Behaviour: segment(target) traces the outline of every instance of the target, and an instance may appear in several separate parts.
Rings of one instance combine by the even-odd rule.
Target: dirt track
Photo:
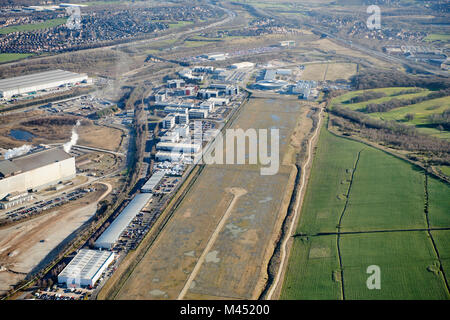
[[[302,174],[300,188],[298,189],[297,200],[294,211],[293,217],[287,233],[282,243],[281,250],[281,255],[280,260],[279,267],[271,287],[267,295],[267,300],[270,300],[280,284],[281,276],[283,272],[287,258],[287,245],[293,233],[294,226],[295,226],[298,220],[298,215],[300,211],[302,202],[301,202],[304,189],[306,183],[307,169],[310,164],[312,157],[312,147],[315,140],[317,136],[320,131],[322,119],[323,108],[321,108],[319,115],[319,120],[317,126],[313,135],[310,139],[308,143],[308,151],[307,158],[302,167],[302,172],[306,174]]]

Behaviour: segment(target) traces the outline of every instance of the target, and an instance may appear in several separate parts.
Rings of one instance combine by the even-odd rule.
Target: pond
[[[27,131],[21,130],[17,130],[13,129],[12,131],[11,129],[9,135],[13,138],[17,140],[28,141],[32,141],[32,140],[34,136],[33,134]]]

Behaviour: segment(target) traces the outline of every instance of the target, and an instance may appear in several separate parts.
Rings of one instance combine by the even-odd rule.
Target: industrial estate
[[[450,233],[450,85],[447,56],[449,48],[448,11],[433,1],[381,1],[386,17],[384,29],[367,29],[366,1],[196,1],[194,6],[187,1],[22,1],[0,5],[0,266],[0,297],[5,300],[121,300],[302,299],[348,300],[449,299]],[[278,160],[275,173],[262,174],[270,161]],[[276,131],[276,141],[266,133]]]

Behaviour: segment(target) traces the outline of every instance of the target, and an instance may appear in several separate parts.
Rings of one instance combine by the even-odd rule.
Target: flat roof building
[[[164,176],[165,176],[165,172],[163,171],[158,171],[154,173],[150,178],[144,185],[141,189],[142,192],[149,193],[153,192],[156,187],[161,181]]]
[[[171,129],[174,125],[175,127],[175,115],[171,114],[168,114],[164,119],[163,117],[162,123],[162,127],[165,129]]]
[[[0,161],[0,200],[9,194],[16,192],[24,192],[28,190],[37,190],[72,178],[76,176],[75,158],[71,155],[67,153],[61,148],[51,148],[24,155],[18,157]]]
[[[57,70],[48,71],[10,78],[0,80],[0,97],[9,98],[15,95],[23,94],[36,91],[53,88],[64,85],[80,83],[88,80],[87,75],[57,69]]]
[[[221,53],[217,52],[215,53],[211,53],[202,55],[202,57],[203,57],[209,60],[216,61],[220,61],[225,60],[228,56],[228,54],[226,53]]]
[[[230,66],[231,69],[235,69],[248,68],[253,68],[255,64],[251,62],[241,62],[239,63],[235,63]]]
[[[197,153],[200,149],[201,146],[198,144],[188,143],[184,143],[161,142],[157,143],[156,148],[158,150],[174,152],[191,153]]]
[[[108,266],[110,265],[114,258],[114,253],[109,251],[102,251],[86,249],[80,249],[76,256],[72,260],[63,270],[58,276],[58,283],[65,283],[69,287],[75,287],[79,288],[85,286],[94,286],[94,285]]]
[[[208,114],[208,110],[206,109],[190,109],[189,112],[189,118],[194,119],[198,119],[207,118]]]
[[[287,40],[285,41],[280,41],[279,45],[283,47],[295,46],[295,41],[291,40]]]
[[[145,207],[152,197],[152,194],[148,193],[140,193],[135,196],[131,201],[123,210],[119,215],[102,234],[97,240],[94,245],[95,247],[100,248],[111,249],[115,244],[119,238],[122,233],[141,210]]]
[[[216,106],[222,106],[226,105],[230,103],[230,100],[231,99],[223,97],[225,98],[210,98],[206,101],[213,103],[215,107]]]
[[[170,152],[162,151],[158,151],[155,156],[156,160],[159,161],[174,161],[178,162],[183,160],[184,158],[184,154],[182,153]]]

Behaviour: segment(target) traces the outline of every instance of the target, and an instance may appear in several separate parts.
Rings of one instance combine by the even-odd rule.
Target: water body
[[[17,140],[26,141],[31,142],[34,137],[35,136],[31,133],[27,131],[22,130],[18,130],[12,129],[9,134],[11,137]]]

